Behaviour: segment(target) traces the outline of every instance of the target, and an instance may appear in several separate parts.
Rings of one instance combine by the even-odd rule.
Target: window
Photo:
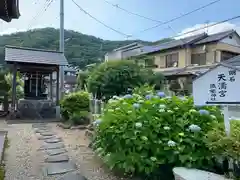
[[[239,54],[231,52],[223,51],[221,53],[221,61],[224,61],[229,59],[235,56],[239,55]]]
[[[166,68],[173,67],[178,67],[178,61],[179,57],[178,53],[176,53],[172,54],[166,55]]]
[[[206,65],[206,53],[201,53],[197,54],[192,54],[191,57],[191,64]]]

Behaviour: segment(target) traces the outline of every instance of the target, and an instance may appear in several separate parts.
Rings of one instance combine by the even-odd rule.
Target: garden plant
[[[152,177],[156,174],[162,178],[168,179],[172,178],[172,167],[177,166],[192,167],[204,169],[209,169],[213,167],[212,160],[213,154],[207,145],[206,134],[219,123],[223,122],[223,118],[221,112],[218,107],[213,106],[209,107],[198,107],[194,106],[192,97],[166,97],[163,92],[157,92],[153,90],[155,88],[145,87],[141,87],[134,90],[132,94],[127,94],[123,96],[115,96],[109,100],[102,116],[93,123],[96,125],[93,146],[96,152],[110,168],[128,175],[139,175],[142,177]],[[166,175],[169,171],[169,176]]]

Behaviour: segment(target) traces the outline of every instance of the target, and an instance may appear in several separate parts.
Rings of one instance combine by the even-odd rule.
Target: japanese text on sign
[[[230,70],[229,69],[228,74],[226,77],[225,73],[219,73],[217,77],[217,85],[215,84],[210,84],[209,90],[210,94],[210,99],[211,101],[215,101],[217,97],[219,97],[221,98],[226,96],[227,90],[227,84],[228,80],[231,84],[231,82],[235,82],[236,70]]]

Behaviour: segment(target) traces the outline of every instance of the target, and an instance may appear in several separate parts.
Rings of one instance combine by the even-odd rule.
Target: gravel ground
[[[31,124],[15,124],[13,125],[8,125],[4,128],[8,130],[8,135],[10,146],[7,150],[5,155],[6,175],[5,180],[57,180],[61,175],[56,176],[44,177],[42,172],[42,168],[44,164],[44,158],[47,154],[37,149],[42,145],[43,141],[38,140],[37,136],[34,132]],[[48,124],[52,127],[52,131],[56,133],[58,137],[62,137],[65,145],[68,152],[67,154],[71,160],[75,162],[77,166],[77,170],[80,174],[84,176],[89,180],[117,180],[122,179],[115,176],[110,172],[104,168],[101,162],[93,153],[91,149],[87,147],[89,142],[85,137],[83,130],[63,130],[62,128],[56,127],[56,123]]]
[[[127,179],[117,177],[113,175],[110,171],[107,170],[99,159],[94,155],[93,151],[89,148],[88,147],[89,141],[85,136],[85,131],[83,130],[73,130],[63,129],[59,127],[53,126],[54,131],[57,132],[58,135],[63,138],[65,146],[68,151],[68,156],[69,154],[70,159],[75,160],[76,163],[78,167],[78,172],[90,180],[118,180],[123,179],[121,180],[125,180]]]

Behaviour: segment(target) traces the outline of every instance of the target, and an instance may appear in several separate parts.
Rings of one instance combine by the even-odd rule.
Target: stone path
[[[8,131],[8,136],[10,145],[6,152],[4,160],[6,173],[5,176],[5,180],[80,180],[130,180],[127,178],[122,178],[114,176],[110,171],[103,163],[88,146],[90,141],[85,136],[85,130],[76,130],[64,129],[57,127],[57,123],[39,124],[30,124],[26,123],[12,124],[0,123],[0,128]]]
[[[52,176],[60,174],[66,174],[58,179],[65,180],[86,180],[86,178],[78,173],[76,173],[77,167],[75,163],[70,161],[65,148],[65,146],[61,138],[59,137],[53,132],[52,131],[51,127],[46,124],[35,124],[31,126],[33,127],[35,132],[38,136],[39,141],[43,141],[42,145],[39,149],[39,151],[43,151],[47,156],[45,159],[45,163],[43,167],[43,172],[45,177],[48,176]]]

